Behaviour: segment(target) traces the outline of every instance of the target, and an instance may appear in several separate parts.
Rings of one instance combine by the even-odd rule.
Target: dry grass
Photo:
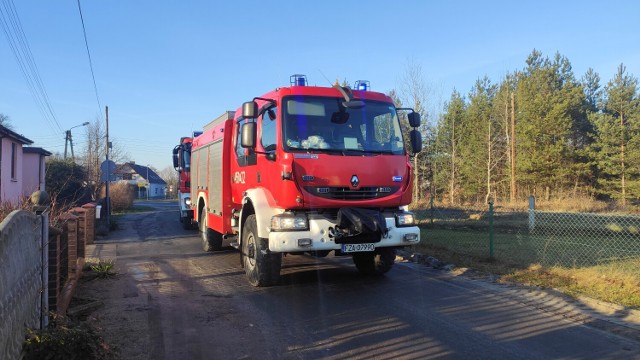
[[[536,198],[536,210],[560,212],[574,212],[597,213],[607,212],[620,213],[635,213],[640,211],[640,207],[630,205],[623,207],[618,203],[614,201],[607,201],[597,200],[591,197],[571,196],[554,198],[546,201],[541,198]],[[494,202],[494,207],[495,211],[500,212],[527,211],[529,207],[529,203],[528,198],[514,202],[502,201],[498,200]],[[436,199],[433,204],[434,207],[440,208],[475,209],[488,209],[488,205],[482,202],[464,202],[453,206],[445,199],[442,200]],[[429,209],[431,205],[430,199],[426,198],[415,201],[410,204],[410,209]]]
[[[507,263],[486,257],[464,255],[444,247],[421,244],[415,250],[427,255],[433,256],[444,262],[452,263],[458,268],[469,268],[474,270],[470,273],[481,276],[486,276],[490,274],[497,275],[500,282],[521,284],[556,289],[571,296],[576,296],[580,295],[633,308],[640,309],[640,259],[632,259],[600,265],[576,268],[560,267],[545,267],[537,263],[526,266],[521,266],[511,263]]]
[[[545,268],[536,263],[528,268],[512,272],[501,277],[501,281],[520,283],[557,289],[572,296],[583,295],[605,301],[622,305],[636,309],[640,308],[640,278],[638,273],[639,260],[631,260],[626,264],[619,263],[583,268],[569,268],[555,267]]]

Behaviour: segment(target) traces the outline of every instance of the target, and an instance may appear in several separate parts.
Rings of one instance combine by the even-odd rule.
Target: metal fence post
[[[489,257],[492,258],[494,257],[494,235],[493,218],[494,212],[493,201],[489,201],[489,215],[488,213],[489,219]]]
[[[434,201],[433,196],[430,196],[430,224],[433,225],[434,219]]]
[[[529,218],[529,233],[532,233],[535,229],[535,198],[532,194],[529,198],[529,208],[528,212]]]

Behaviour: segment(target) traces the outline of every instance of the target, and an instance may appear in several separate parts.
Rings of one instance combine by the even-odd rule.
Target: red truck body
[[[240,249],[244,267],[250,282],[255,286],[274,285],[278,280],[282,253],[308,253],[323,257],[331,251],[338,255],[352,255],[360,272],[379,274],[388,271],[393,263],[394,249],[420,242],[420,233],[406,207],[411,201],[412,167],[405,149],[396,109],[391,98],[381,93],[334,87],[310,87],[296,78],[290,87],[280,88],[256,98],[234,111],[228,111],[207,125],[203,133],[192,140],[191,177],[191,207],[201,232],[204,251],[218,250],[226,243]],[[419,116],[412,111],[409,117],[414,128],[419,122]],[[419,138],[415,129],[411,132],[412,142]]]

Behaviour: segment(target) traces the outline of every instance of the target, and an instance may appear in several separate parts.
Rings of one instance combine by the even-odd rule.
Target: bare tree
[[[99,195],[102,182],[101,179],[101,165],[106,158],[106,149],[105,145],[106,137],[106,131],[102,123],[97,119],[88,125],[85,132],[86,140],[86,147],[81,161],[87,170],[88,187],[91,189],[93,199],[96,199]],[[109,153],[110,160],[116,163],[126,161],[129,157],[122,147],[116,144],[116,146],[112,146]]]
[[[11,124],[9,116],[6,115],[2,113],[0,113],[0,125],[3,126],[8,129],[13,130],[13,125]]]
[[[178,173],[172,166],[168,166],[157,173],[166,183],[171,195],[175,194],[175,192],[178,186]]]
[[[428,127],[427,123],[428,115],[427,102],[430,96],[430,88],[424,77],[422,66],[412,59],[408,59],[401,81],[399,96],[402,103],[412,108],[421,115],[422,120],[422,124],[419,129],[423,136],[423,138],[427,136],[426,132]],[[422,179],[425,177],[420,174],[427,172],[428,167],[428,156],[419,156],[426,151],[424,150],[419,153],[414,154],[414,200],[420,200],[423,187],[424,188]]]

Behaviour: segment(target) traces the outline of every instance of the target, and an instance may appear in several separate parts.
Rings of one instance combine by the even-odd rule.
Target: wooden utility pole
[[[105,151],[106,157],[106,169],[107,167],[106,175],[105,196],[105,200],[107,223],[107,225],[110,229],[110,216],[111,212],[110,199],[110,193],[109,189],[110,179],[109,154],[109,125],[108,106],[105,106],[106,118],[106,147]]]
[[[511,184],[510,199],[511,203],[515,202],[517,194],[516,189],[516,161],[515,138],[515,94],[511,92]]]

